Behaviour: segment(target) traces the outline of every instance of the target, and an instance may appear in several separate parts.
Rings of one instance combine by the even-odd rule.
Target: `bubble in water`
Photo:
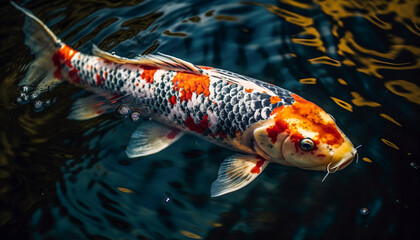
[[[165,201],[167,204],[170,200],[170,198],[168,197],[166,197]]]
[[[33,93],[30,95],[30,99],[33,100],[37,99],[39,96],[37,93]]]
[[[18,96],[16,100],[18,104],[22,104],[23,102],[23,100],[19,97]]]
[[[47,99],[46,101],[45,99],[44,106],[46,106],[47,107],[51,105],[51,100]]]
[[[28,94],[24,93],[20,93],[19,97],[17,98],[17,102],[20,104],[25,104],[29,102],[29,98]]]
[[[132,114],[131,112],[130,119],[134,122],[135,122],[139,120],[140,118],[140,113],[138,112],[133,112]]]
[[[410,166],[416,170],[419,168],[419,165],[414,162],[410,162]]]
[[[116,110],[116,112],[115,112],[117,116],[122,117],[126,116],[131,110],[128,106],[123,104],[124,105],[120,105]]]
[[[370,213],[368,208],[361,208],[360,211],[361,214],[365,216],[369,214]]]
[[[21,90],[24,94],[25,93],[29,92],[30,88],[29,86],[25,85],[24,84],[21,88]]]
[[[44,103],[42,101],[38,100],[36,101],[35,101],[33,105],[35,113],[36,112],[42,111],[44,107]]]

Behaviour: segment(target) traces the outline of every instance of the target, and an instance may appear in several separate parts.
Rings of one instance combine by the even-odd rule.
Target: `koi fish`
[[[142,122],[132,134],[126,150],[128,157],[133,158],[145,156],[161,151],[180,139],[186,133],[196,134],[206,140],[238,152],[223,161],[218,172],[217,179],[211,184],[211,196],[216,197],[242,188],[250,183],[263,172],[270,162],[310,170],[332,172],[342,169],[351,163],[357,152],[352,143],[338,127],[333,118],[317,105],[283,88],[225,70],[210,67],[198,66],[178,58],[160,53],[127,58],[108,53],[93,45],[93,55],[84,54],[61,42],[45,24],[30,12],[12,2],[12,4],[26,15],[24,27],[25,43],[30,49],[35,58],[19,85],[24,86],[32,86],[32,94],[40,94],[53,88],[66,81],[92,92],[91,96],[77,99],[68,118],[75,120],[84,120],[115,111],[122,115],[129,115],[134,122],[141,117],[154,119]]]

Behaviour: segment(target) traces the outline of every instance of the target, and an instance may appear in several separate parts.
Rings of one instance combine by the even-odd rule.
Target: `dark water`
[[[160,153],[133,160],[126,157],[124,150],[136,124],[107,115],[89,121],[77,122],[65,119],[75,99],[71,97],[82,89],[65,84],[45,95],[58,98],[56,104],[37,114],[28,106],[18,106],[15,101],[19,91],[17,85],[33,58],[24,43],[22,29],[24,17],[6,1],[0,8],[0,84],[0,142],[0,228],[2,239],[418,239],[420,221],[419,116],[420,94],[420,5],[418,1],[226,1],[185,1],[122,1],[118,3],[99,1],[27,1],[19,4],[31,10],[41,19],[65,42],[80,51],[90,53],[92,44],[126,57],[158,51],[202,65],[218,67],[260,79],[288,89],[318,104],[334,116],[340,126],[356,146],[361,144],[359,161],[321,182],[324,173],[307,171],[273,164],[259,178],[242,190],[214,199],[209,196],[210,183],[215,179],[219,165],[231,152],[189,135]]]

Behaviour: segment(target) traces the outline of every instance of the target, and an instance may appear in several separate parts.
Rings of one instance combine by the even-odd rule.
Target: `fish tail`
[[[55,35],[45,24],[28,10],[19,6],[11,0],[11,4],[25,15],[24,31],[25,39],[25,44],[30,48],[31,52],[35,57],[35,59],[30,65],[23,79],[20,81],[19,86],[29,86],[32,90],[33,93],[39,94],[48,90],[50,90],[62,82],[61,80],[54,72],[56,68],[53,60],[54,55],[63,45],[60,40]]]

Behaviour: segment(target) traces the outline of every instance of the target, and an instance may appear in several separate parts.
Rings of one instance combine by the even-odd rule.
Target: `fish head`
[[[274,109],[270,116],[270,119],[253,131],[254,147],[258,154],[274,162],[309,170],[330,171],[334,172],[342,169],[351,163],[357,152],[349,138],[338,128],[333,118],[322,109],[313,103],[306,100],[292,93],[295,101],[292,105],[283,105]]]

